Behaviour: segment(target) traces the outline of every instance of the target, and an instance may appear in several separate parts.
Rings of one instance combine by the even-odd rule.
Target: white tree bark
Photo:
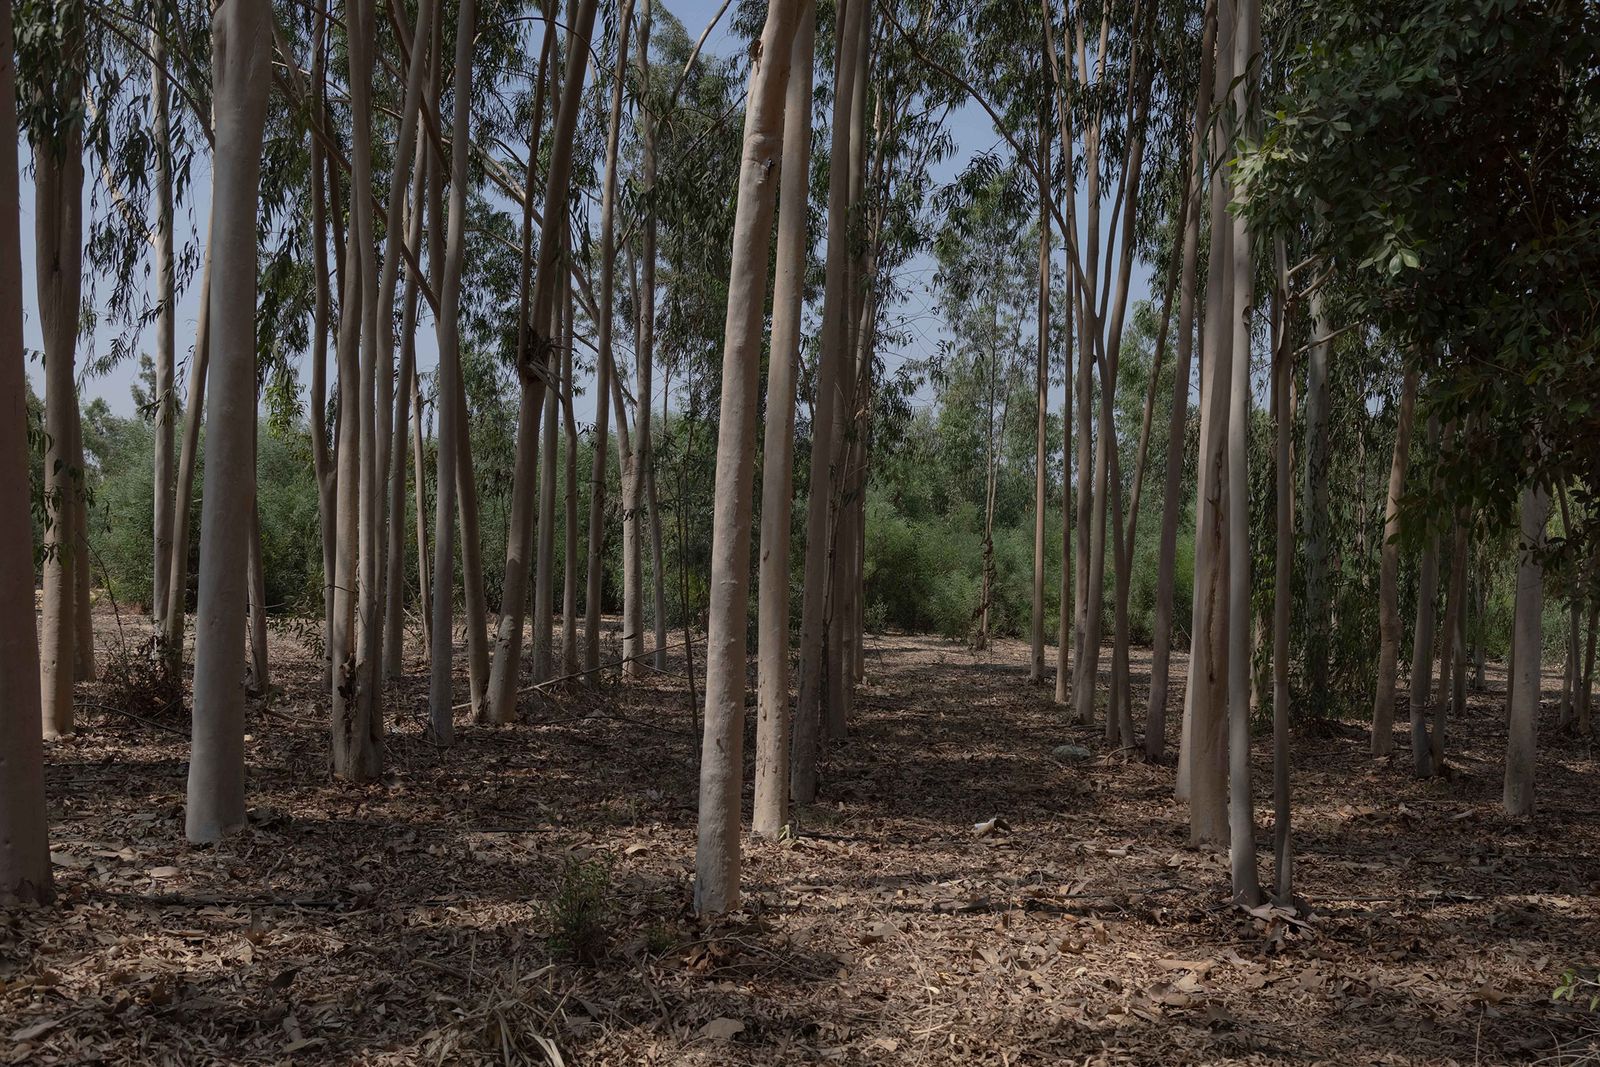
[[[696,859],[695,910],[704,916],[726,912],[737,905],[739,896],[739,852],[751,515],[760,358],[772,223],[785,121],[785,101],[794,37],[804,0],[771,0],[761,38],[752,53],[752,73],[747,101],[732,251],[723,361],[707,647],[707,673]]]
[[[216,11],[212,32],[215,131],[211,228],[213,284],[210,289],[214,363],[206,409],[207,435],[197,609],[193,727],[186,810],[186,835],[192,843],[214,842],[244,824],[244,633],[248,527],[255,488],[256,371],[255,300],[257,289],[256,221],[263,132],[270,81],[271,11],[270,0],[233,0]]]

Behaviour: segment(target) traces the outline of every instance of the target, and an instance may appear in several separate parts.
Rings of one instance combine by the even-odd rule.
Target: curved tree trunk
[[[751,82],[747,100],[730,271],[722,377],[711,572],[704,729],[701,760],[694,902],[697,913],[712,916],[729,910],[738,904],[740,815],[747,653],[746,638],[752,496],[763,317],[765,309],[769,246],[785,120],[784,107],[796,26],[804,0],[771,0],[758,49],[753,50]]]
[[[233,0],[214,14],[212,47],[216,126],[212,200],[211,253],[214,285],[209,288],[216,365],[206,403],[207,441],[196,629],[193,727],[186,810],[186,836],[194,843],[214,842],[244,824],[244,633],[249,522],[255,490],[256,371],[255,300],[257,289],[256,220],[263,131],[270,83],[271,11],[269,0]]]
[[[0,894],[43,903],[53,897],[52,870],[48,847],[42,747],[39,659],[35,618],[26,376],[23,324],[21,247],[14,46],[10,0],[0,0],[0,206],[0,310],[0,547],[0,682]]]
[[[1379,593],[1380,645],[1373,713],[1371,748],[1374,755],[1387,755],[1392,751],[1395,692],[1398,680],[1398,654],[1401,635],[1398,596],[1399,568],[1399,515],[1408,464],[1418,379],[1416,370],[1408,370],[1403,380],[1397,416],[1397,426],[1385,507],[1384,538],[1381,550]]]

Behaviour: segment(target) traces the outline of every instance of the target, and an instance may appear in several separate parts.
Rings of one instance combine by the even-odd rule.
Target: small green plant
[[[654,922],[645,929],[643,940],[646,953],[653,957],[663,956],[672,951],[680,942],[679,930],[672,925],[662,922]]]
[[[610,935],[612,862],[609,856],[587,857],[571,856],[564,860],[555,892],[545,907],[550,927],[547,943],[552,955],[580,962],[591,962],[599,957]]]
[[[1600,1009],[1600,977],[1581,975],[1574,969],[1569,968],[1562,975],[1552,995],[1552,999],[1556,1001],[1566,1000],[1575,1004],[1587,1003],[1588,1010],[1592,1012]]]

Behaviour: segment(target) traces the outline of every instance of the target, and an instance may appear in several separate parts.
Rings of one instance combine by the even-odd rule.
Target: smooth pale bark
[[[1329,536],[1329,409],[1328,380],[1333,330],[1324,310],[1323,289],[1319,286],[1310,294],[1309,305],[1313,343],[1308,347],[1305,404],[1306,441],[1302,487],[1305,548],[1305,611],[1306,625],[1305,660],[1306,712],[1318,719],[1328,714],[1330,623],[1328,596]]]
[[[1036,379],[1035,384],[1036,423],[1035,429],[1034,545],[1030,626],[1031,649],[1029,679],[1035,684],[1043,682],[1045,665],[1044,643],[1045,548],[1048,445],[1047,436],[1050,266],[1049,189],[1047,179],[1050,153],[1048,95],[1041,94],[1039,130],[1039,160],[1037,179],[1039,218]]]
[[[436,335],[439,352],[438,449],[436,479],[433,617],[430,684],[430,739],[441,748],[455,741],[452,675],[454,652],[452,519],[470,481],[470,457],[463,457],[465,398],[460,376],[460,281],[465,249],[468,171],[467,151],[452,151],[447,224],[442,269],[438,283],[439,309],[436,319]],[[452,134],[458,145],[464,149],[470,127],[472,44],[477,16],[475,0],[462,0],[458,13]],[[483,617],[472,620],[471,577],[467,576],[468,633],[484,626]],[[465,508],[461,508],[463,549],[476,538],[476,527],[470,529]],[[437,200],[429,215],[438,223]]]
[[[1413,649],[1410,681],[1409,710],[1414,775],[1425,778],[1433,773],[1432,755],[1427,726],[1426,713],[1432,677],[1439,540],[1437,532],[1431,532],[1422,554],[1418,578],[1418,598],[1413,631]],[[1439,432],[1436,419],[1430,417],[1427,429],[1427,444],[1430,452],[1437,448]]]
[[[269,0],[233,0],[214,14],[212,32],[215,131],[211,235],[212,283],[209,293],[214,363],[206,404],[207,450],[203,492],[193,700],[193,723],[186,810],[186,837],[194,843],[215,842],[244,824],[244,631],[249,524],[255,492],[256,368],[255,306],[257,287],[257,214],[263,131],[270,83],[271,11]]]
[[[1195,332],[1200,218],[1202,202],[1205,135],[1210,119],[1216,26],[1214,5],[1208,3],[1201,42],[1201,66],[1190,145],[1187,183],[1188,206],[1183,238],[1176,359],[1169,419],[1162,520],[1159,540],[1156,597],[1152,627],[1152,662],[1145,737],[1146,756],[1155,761],[1165,754],[1167,701],[1176,563],[1177,528],[1180,515],[1191,368]]]
[[[849,255],[847,240],[850,174],[842,163],[849,155],[851,107],[856,73],[857,42],[863,33],[866,0],[845,0],[837,25],[834,106],[831,138],[824,291],[812,432],[799,664],[791,764],[791,796],[797,805],[815,801],[825,701],[828,631],[830,537],[836,474],[834,460],[841,428],[836,425],[836,400],[844,373],[850,302],[846,291]]]
[[[855,471],[852,462],[860,436],[860,344],[868,281],[864,260],[868,249],[863,212],[866,157],[866,88],[870,75],[871,0],[862,0],[856,10],[862,22],[862,31],[848,38],[854,51],[848,124],[846,214],[843,316],[838,335],[842,350],[837,388],[833,395],[835,428],[830,459],[830,506],[828,532],[828,618],[825,656],[824,715],[827,736],[836,739],[845,736],[854,692],[846,636],[853,605],[847,565],[852,551],[850,512]]]
[[[584,668],[589,686],[600,684],[601,617],[604,567],[606,472],[610,438],[608,417],[612,375],[613,312],[616,265],[614,225],[623,87],[621,67],[628,53],[628,40],[632,17],[633,0],[621,0],[618,33],[619,70],[613,79],[601,198],[600,235],[601,272],[599,302],[596,408],[593,439],[585,616]]]
[[[401,676],[404,638],[407,450],[416,381],[415,334],[418,306],[418,290],[414,273],[407,271],[401,298],[402,312],[399,367],[389,456],[387,517],[390,525],[385,558],[384,678],[390,679]],[[416,137],[406,241],[410,258],[420,257],[429,153],[425,137]],[[421,466],[416,467],[420,485]]]
[[[1250,727],[1251,604],[1250,495],[1248,463],[1250,408],[1250,338],[1254,295],[1251,233],[1243,210],[1236,210],[1228,216],[1232,231],[1232,351],[1227,428],[1227,545],[1228,555],[1227,662],[1230,858],[1234,902],[1249,906],[1260,905],[1262,896],[1255,852]],[[1220,0],[1219,22],[1232,15],[1235,21],[1233,40],[1233,70],[1240,75],[1233,84],[1233,105],[1242,132],[1254,132],[1257,11],[1255,0],[1242,0],[1233,12],[1231,0]],[[1235,209],[1244,207],[1247,194],[1229,184]]]
[[[18,151],[14,49],[10,0],[0,0],[0,373],[0,551],[0,895],[41,902],[53,898],[52,869],[48,846],[41,729],[40,675],[35,616],[30,474],[23,323]]]
[[[646,471],[650,465],[656,270],[656,234],[653,205],[641,235],[642,278],[636,301],[635,344],[635,400],[634,447],[626,453],[622,475],[623,503],[623,572],[622,669],[625,677],[640,678],[647,672],[644,656],[644,600],[643,559]],[[645,202],[650,205],[656,178],[656,119],[646,103],[640,113],[640,187]],[[642,0],[635,60],[640,91],[647,91],[650,81],[649,50],[653,11],[651,0]],[[657,634],[657,646],[664,644],[664,634]]]
[[[785,118],[785,100],[794,36],[804,0],[771,0],[758,48],[752,51],[752,72],[747,102],[732,248],[722,372],[708,623],[705,710],[701,763],[694,905],[697,913],[711,916],[733,909],[739,900],[740,807],[747,656],[746,637],[753,478],[763,317],[765,308],[769,249]]]
[[[1070,698],[1071,689],[1073,605],[1073,573],[1074,485],[1072,475],[1072,455],[1074,436],[1073,413],[1074,386],[1073,382],[1074,302],[1071,297],[1075,285],[1069,279],[1064,303],[1065,325],[1063,332],[1063,363],[1064,379],[1062,417],[1063,438],[1062,521],[1062,544],[1054,702],[1059,705],[1066,705]]]
[[[456,410],[455,431],[458,437],[455,450],[456,508],[460,531],[463,621],[466,636],[471,713],[474,721],[484,722],[490,719],[486,696],[491,665],[487,626],[488,610],[482,556],[482,543],[470,421],[464,380],[459,370],[459,348],[456,354],[458,368],[454,380],[454,399]]]
[[[778,837],[789,822],[789,753],[791,713],[789,679],[790,539],[793,486],[793,446],[798,364],[807,253],[808,195],[816,16],[814,0],[804,0],[794,40],[785,108],[783,153],[781,164],[772,332],[764,434],[758,600],[758,710],[753,829],[759,836]],[[647,404],[640,398],[641,419]]]
[[[1400,501],[1404,491],[1410,448],[1418,380],[1415,369],[1407,371],[1403,380],[1397,415],[1397,426],[1385,507],[1384,534],[1380,560],[1379,601],[1380,646],[1374,702],[1371,747],[1374,755],[1387,755],[1392,751],[1395,692],[1398,682],[1398,657],[1401,634],[1399,607],[1399,543]]]
[[[349,214],[345,298],[340,305],[339,369],[340,427],[336,450],[336,534],[334,607],[330,647],[333,672],[331,691],[331,765],[334,776],[357,782],[374,780],[382,770],[382,731],[371,689],[371,638],[376,622],[375,511],[375,392],[378,322],[378,270],[371,197],[352,193]],[[367,190],[372,184],[372,80],[374,39],[373,0],[351,0],[345,10],[352,136],[350,154],[352,190]]]
[[[35,273],[44,356],[45,400],[44,422],[45,444],[43,485],[45,497],[43,595],[40,657],[43,737],[54,738],[72,733],[74,727],[73,686],[77,669],[77,571],[86,566],[77,542],[77,512],[84,507],[81,469],[75,469],[74,458],[79,412],[75,380],[75,348],[80,325],[82,278],[82,195],[84,175],[82,118],[67,118],[81,107],[82,73],[75,69],[59,73],[56,84],[61,96],[47,105],[62,112],[56,143],[33,140],[35,175]],[[63,47],[70,56],[82,53],[81,14]]]
[[[331,687],[331,628],[334,615],[333,596],[336,530],[335,470],[329,441],[327,387],[328,339],[332,310],[332,297],[327,249],[329,238],[329,215],[338,218],[338,182],[325,155],[322,140],[315,129],[309,132],[314,298],[309,407],[309,424],[314,475],[318,490],[318,511],[322,558],[324,626],[323,683]],[[313,42],[314,57],[312,70],[313,114],[326,119],[327,112],[324,38],[327,16],[319,12]]]
[[[1510,682],[1507,751],[1502,805],[1507,814],[1516,817],[1531,816],[1534,810],[1536,745],[1541,690],[1542,654],[1543,570],[1539,557],[1545,545],[1545,532],[1550,509],[1549,494],[1542,486],[1524,489],[1521,495],[1521,539],[1512,636],[1514,652]]]
[[[1207,284],[1206,337],[1202,376],[1194,568],[1193,638],[1189,664],[1187,730],[1179,764],[1185,763],[1190,813],[1190,841],[1195,845],[1222,843],[1229,839],[1227,781],[1228,774],[1229,622],[1227,527],[1229,421],[1235,341],[1233,229],[1227,222],[1227,208],[1231,195],[1225,166],[1218,165],[1211,174],[1211,243]],[[1219,3],[1213,91],[1215,99],[1226,98],[1232,83],[1235,33],[1230,3]],[[1223,160],[1232,143],[1232,131],[1219,122],[1213,132],[1212,157]],[[1248,649],[1248,625],[1244,637]]]
[[[72,511],[74,561],[72,569],[74,606],[72,616],[75,633],[73,643],[73,677],[75,681],[88,681],[97,678],[91,592],[91,570],[93,563],[88,537],[87,465],[83,448],[81,410],[75,402],[72,432],[70,467],[79,474],[75,478],[78,500]]]
[[[1572,728],[1576,713],[1577,693],[1582,681],[1580,659],[1581,633],[1581,604],[1575,592],[1568,596],[1569,622],[1561,697],[1558,707],[1558,724],[1563,730]],[[1573,529],[1573,518],[1565,485],[1558,485],[1557,499],[1564,536]],[[1589,577],[1580,573],[1580,577]]]
[[[575,133],[586,68],[585,60],[593,30],[596,0],[579,0],[569,26],[562,93],[554,108],[534,290],[528,306],[533,333],[529,347],[529,362],[518,368],[522,389],[533,393],[523,410],[542,412],[550,351],[555,339],[546,334],[567,272],[562,256]],[[526,554],[512,567],[511,548],[531,543],[529,531],[535,520],[532,507],[513,511],[508,537],[508,564],[502,587],[501,635],[520,634],[530,578]],[[496,660],[511,656],[493,672],[498,681],[486,698],[488,718],[507,722],[514,710],[516,662],[509,640],[496,642]],[[538,475],[536,449],[525,445],[528,435],[537,436],[541,428],[532,421],[519,421],[517,432],[517,461],[513,477],[513,500],[530,500]],[[596,409],[607,410],[603,392]]]
[[[155,385],[153,420],[153,500],[152,623],[161,634],[169,597],[176,439],[175,349],[176,281],[174,258],[174,205],[169,90],[166,67],[165,26],[161,24],[150,33],[151,75],[151,132],[153,139],[156,282]],[[166,8],[158,5],[153,16],[164,23]]]

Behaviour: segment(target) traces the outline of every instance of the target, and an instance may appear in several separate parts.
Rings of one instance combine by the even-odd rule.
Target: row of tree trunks
[[[866,0],[846,0],[837,21],[834,107],[831,138],[824,291],[812,432],[812,459],[806,523],[806,573],[819,576],[830,573],[834,503],[840,483],[837,456],[845,427],[839,425],[840,398],[849,376],[846,360],[850,323],[848,226],[851,178],[848,169],[837,162],[850,159],[851,120],[860,41],[866,32]],[[808,581],[803,588],[797,693],[794,711],[790,794],[796,804],[811,804],[817,792],[817,768],[826,720],[829,641],[830,583],[826,581]]]

